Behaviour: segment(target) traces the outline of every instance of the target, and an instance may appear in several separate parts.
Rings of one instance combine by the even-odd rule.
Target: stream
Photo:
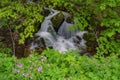
[[[67,19],[70,15],[69,14],[65,12],[52,9],[46,9],[49,10],[50,13],[45,17],[43,22],[42,23],[40,28],[38,32],[35,34],[36,38],[31,44],[30,46],[30,50],[32,50],[36,48],[37,47],[52,47],[54,49],[60,51],[58,52],[63,52],[63,53],[69,50],[77,50],[81,53],[85,51],[86,49],[86,42],[83,38],[83,36],[86,32],[87,34],[87,31],[80,31],[79,27],[78,25],[78,29],[73,30],[69,30],[69,28],[73,26],[76,23],[71,23],[67,22]],[[53,17],[59,14],[61,13],[64,17],[63,17],[64,19],[59,26],[52,26],[54,25],[52,21],[51,21]],[[59,28],[58,29],[56,32],[55,27]],[[57,23],[56,21],[55,23]]]

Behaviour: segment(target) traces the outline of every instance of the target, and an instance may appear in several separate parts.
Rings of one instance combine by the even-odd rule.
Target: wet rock
[[[95,41],[95,39],[96,39],[94,34],[92,33],[85,33],[83,37],[86,41]]]
[[[118,33],[114,35],[114,38],[116,41],[120,39],[120,33]]]
[[[44,51],[43,50],[47,49],[43,47],[36,47],[34,50],[34,52],[36,52],[40,54]]]
[[[5,39],[5,38],[1,36],[0,37],[0,41],[6,40]]]
[[[22,45],[18,45],[18,43],[15,48],[15,55],[18,59],[22,58],[27,57],[31,54],[31,52],[29,48],[29,46]]]
[[[30,48],[29,50],[29,46],[25,46],[24,49],[24,53],[23,57],[28,57],[31,53]]]
[[[68,23],[72,23],[73,24],[74,23],[74,19],[70,16],[68,18],[67,16],[66,22]]]
[[[46,9],[47,10],[43,10],[41,14],[46,17],[47,16],[50,14],[50,11]]]
[[[96,52],[96,48],[98,45],[94,34],[92,33],[85,33],[83,37],[83,40],[84,38],[87,42],[86,41],[87,51],[88,52],[92,55],[94,55]]]
[[[64,16],[62,12],[61,12],[56,15],[51,19],[53,26],[54,27],[57,32],[60,26],[64,20]]]

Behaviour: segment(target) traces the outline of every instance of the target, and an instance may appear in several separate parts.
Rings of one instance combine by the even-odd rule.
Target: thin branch
[[[96,40],[98,44],[99,47],[100,44],[98,40],[98,34],[99,32],[95,29],[94,28],[94,32]]]
[[[13,52],[14,57],[15,55],[15,43],[12,33],[11,29],[8,25],[8,27],[10,34],[12,42]]]
[[[99,46],[100,46],[100,41],[99,43],[98,38],[99,30],[98,32],[95,28],[94,31],[95,37],[99,48]],[[100,47],[99,50],[100,48],[100,52],[102,52],[102,49]]]

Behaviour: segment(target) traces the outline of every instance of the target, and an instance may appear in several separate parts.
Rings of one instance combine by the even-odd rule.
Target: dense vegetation
[[[0,0],[0,26],[6,28],[11,35],[12,42],[13,46],[11,49],[6,47],[0,47],[0,80],[31,80],[29,79],[38,80],[59,80],[92,80],[100,80],[98,79],[107,80],[119,80],[120,78],[120,66],[120,59],[118,58],[120,55],[120,0],[106,0],[102,1],[98,0],[32,0]],[[44,16],[42,15],[42,11],[46,8],[53,8],[59,10],[65,11],[71,14],[76,22],[77,23],[73,26],[73,30],[76,26],[79,26],[81,30],[88,30],[89,32],[94,34],[96,42],[97,42],[96,53],[93,58],[92,58],[85,56],[79,56],[74,52],[66,52],[66,54],[62,54],[57,51],[48,49],[44,51],[41,55],[34,53],[30,56],[26,58],[19,59],[19,60],[9,54],[13,53],[15,54],[14,50],[15,44],[25,44],[27,39],[31,39],[36,31],[38,31],[39,27],[39,26],[43,20]],[[14,31],[17,35],[17,37],[13,37],[13,36]],[[1,41],[0,46],[1,46],[5,43]],[[104,57],[107,55],[109,57]]]
[[[0,58],[0,80],[37,80],[82,80],[103,80],[119,80],[120,78],[120,72],[119,74],[120,69],[119,64],[120,66],[120,59],[117,59],[117,56],[110,56],[106,58],[102,58],[102,57],[99,59],[94,58],[90,58],[86,56],[76,56],[78,55],[74,52],[67,52],[66,54],[62,54],[57,51],[48,49],[41,54],[43,55],[39,55],[35,53],[34,53],[28,57],[27,58],[23,58],[15,62],[15,57],[8,57],[6,58],[4,54],[4,57]]]

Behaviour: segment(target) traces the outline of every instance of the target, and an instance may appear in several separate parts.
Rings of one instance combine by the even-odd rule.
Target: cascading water
[[[34,35],[38,37],[39,38],[35,39],[36,40],[32,42],[31,45],[30,49],[33,49],[37,47],[51,47],[56,50],[59,50],[61,52],[65,52],[69,50],[79,50],[80,52],[86,49],[86,44],[85,46],[86,41],[83,38],[84,33],[88,33],[86,31],[80,32],[79,29],[73,30],[67,30],[72,26],[74,25],[72,23],[68,23],[66,20],[69,15],[68,13],[62,12],[62,13],[64,16],[64,20],[60,27],[59,28],[57,32],[55,30],[53,26],[53,24],[51,20],[51,18],[52,18],[59,13],[61,12],[53,9],[48,9],[50,12],[51,13],[47,16],[45,18],[42,24],[41,23],[41,27],[40,30]]]

